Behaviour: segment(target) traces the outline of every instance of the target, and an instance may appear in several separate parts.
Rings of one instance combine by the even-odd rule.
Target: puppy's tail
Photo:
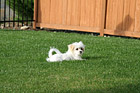
[[[53,54],[53,52],[56,52],[56,54],[61,54],[61,53],[58,49],[54,48],[51,47],[49,52],[48,55],[50,58]]]

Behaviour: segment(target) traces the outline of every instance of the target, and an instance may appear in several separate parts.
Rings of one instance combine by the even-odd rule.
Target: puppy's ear
[[[79,43],[83,43],[81,40]]]
[[[85,46],[81,40],[79,43],[82,47],[83,46],[84,49],[85,47]]]
[[[69,44],[71,45],[68,45],[68,50],[73,51],[75,46],[73,44]]]
[[[84,45],[82,41],[80,41],[79,44]]]

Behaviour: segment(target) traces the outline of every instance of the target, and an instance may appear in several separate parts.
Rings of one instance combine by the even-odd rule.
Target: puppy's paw
[[[48,58],[45,59],[47,60],[45,61],[50,62],[50,59]]]
[[[81,59],[81,61],[85,61],[87,59]]]
[[[85,60],[87,59],[83,59],[81,60]]]

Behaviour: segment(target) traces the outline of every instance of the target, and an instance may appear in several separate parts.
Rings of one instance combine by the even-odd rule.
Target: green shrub
[[[10,0],[6,2],[8,6],[9,4],[10,3],[10,7],[14,12],[14,7],[15,9],[16,16],[17,15],[19,15],[19,17],[21,20],[23,15],[25,19],[26,18],[27,18],[28,15],[28,19],[32,19],[33,15],[33,11],[34,11],[33,7],[34,3],[33,5],[34,1],[35,0]],[[10,1],[10,2],[9,2],[9,1]]]

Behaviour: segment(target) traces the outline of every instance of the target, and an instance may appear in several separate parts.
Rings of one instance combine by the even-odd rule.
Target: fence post
[[[104,36],[104,30],[105,22],[105,18],[106,12],[105,14],[106,10],[106,3],[107,1],[106,0],[102,0],[101,11],[101,19],[100,28],[101,26],[100,31],[100,36]]]
[[[36,29],[36,25],[37,17],[37,6],[38,0],[34,0],[34,20],[33,25],[33,29]]]

